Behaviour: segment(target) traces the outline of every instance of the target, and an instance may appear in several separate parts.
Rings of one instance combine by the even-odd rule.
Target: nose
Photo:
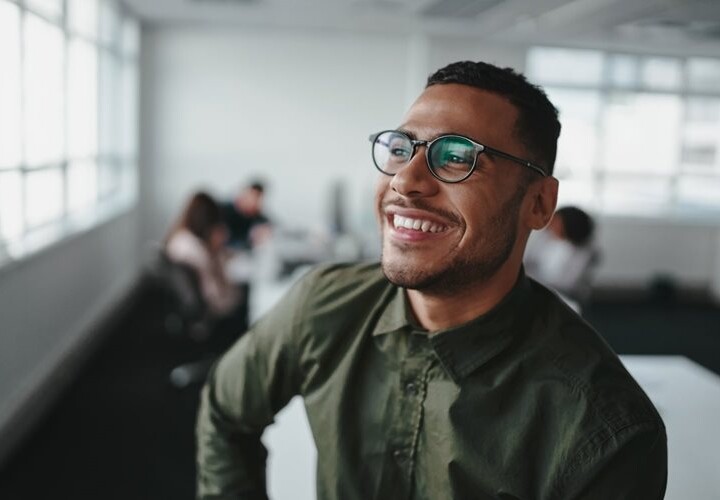
[[[426,145],[417,145],[415,151],[409,162],[404,165],[392,178],[390,182],[390,187],[399,194],[405,197],[414,198],[431,196],[437,192],[439,182],[432,174],[428,166],[425,151]]]

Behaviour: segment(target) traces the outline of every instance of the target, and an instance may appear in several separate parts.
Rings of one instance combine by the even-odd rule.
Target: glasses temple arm
[[[547,177],[548,175],[545,170],[541,167],[530,162],[487,146],[484,146],[484,151],[487,153],[507,159],[513,161],[533,170],[538,173],[544,177]]]

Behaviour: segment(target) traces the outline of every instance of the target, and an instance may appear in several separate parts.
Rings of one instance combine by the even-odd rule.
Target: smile
[[[446,230],[447,226],[426,220],[406,217],[394,214],[392,218],[393,226],[397,229],[405,229],[430,233],[438,233]]]

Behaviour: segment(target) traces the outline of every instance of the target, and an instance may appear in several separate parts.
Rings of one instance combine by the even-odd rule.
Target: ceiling
[[[638,50],[669,54],[690,54],[720,56],[720,0],[149,0],[123,0],[128,9],[149,24],[175,24],[226,25],[261,28],[325,29],[467,37],[478,37],[484,40],[508,43],[531,43]]]

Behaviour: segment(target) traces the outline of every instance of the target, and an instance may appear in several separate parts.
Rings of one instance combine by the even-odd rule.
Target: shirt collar
[[[436,332],[429,336],[429,341],[439,360],[451,378],[457,383],[508,348],[521,328],[521,320],[530,316],[529,312],[530,282],[522,270],[516,283],[500,303],[491,310],[465,324]],[[373,331],[373,336],[393,333],[404,329],[415,332],[422,329],[416,324],[409,306],[404,289],[397,287]]]

